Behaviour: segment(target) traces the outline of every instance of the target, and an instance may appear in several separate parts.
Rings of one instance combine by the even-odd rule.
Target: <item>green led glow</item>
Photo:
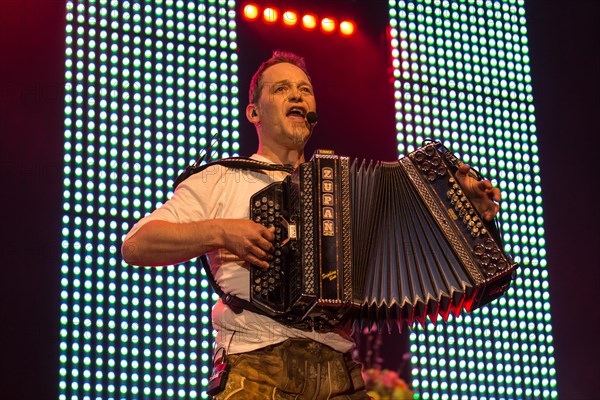
[[[89,398],[204,398],[214,335],[210,325],[210,310],[215,299],[202,272],[195,262],[162,268],[134,268],[122,263],[120,252],[122,238],[135,222],[169,198],[173,181],[181,170],[195,159],[199,148],[205,145],[209,134],[221,143],[213,148],[217,158],[237,155],[239,139],[235,1],[90,1],[67,2],[66,26],[64,172],[60,324],[60,399]]]
[[[524,8],[522,0],[486,1],[390,1],[389,6],[398,147],[400,155],[412,151],[427,138],[438,139],[499,186],[504,194],[500,215],[506,248],[521,266],[514,284],[506,296],[472,314],[450,319],[448,324],[429,324],[412,332],[410,336],[413,370],[413,385],[419,399],[471,398],[482,399],[515,398],[557,398],[556,375],[548,289],[538,153]]]

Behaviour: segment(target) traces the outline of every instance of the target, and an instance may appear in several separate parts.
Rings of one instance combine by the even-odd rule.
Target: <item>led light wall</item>
[[[213,137],[219,140],[213,151],[215,157],[235,155],[238,147],[238,100],[234,1],[89,1],[67,2],[64,173],[64,194],[60,350],[60,399],[169,398],[199,398],[207,381],[213,340],[210,315],[213,298],[199,266],[194,262],[162,268],[139,268],[125,265],[120,254],[121,239],[135,222],[169,198],[173,180],[183,168],[195,159],[199,150]]]
[[[548,287],[538,153],[524,5],[522,0],[488,1],[450,1],[442,0],[400,1],[390,0],[390,36],[394,71],[398,150],[402,155],[419,146],[425,138],[437,139],[499,186],[503,193],[500,218],[507,250],[521,266],[513,286],[506,296],[471,314],[452,319],[448,325],[430,323],[423,329],[415,329],[410,335],[413,371],[413,385],[420,399],[536,399],[557,397],[555,364]]]

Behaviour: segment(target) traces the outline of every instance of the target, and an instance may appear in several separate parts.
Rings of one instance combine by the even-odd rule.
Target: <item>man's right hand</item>
[[[272,254],[274,250],[273,242],[275,237],[274,232],[274,227],[267,228],[262,225],[250,220],[236,219],[224,219],[218,221],[221,228],[223,247],[243,260],[262,268],[268,268],[269,262],[273,258]]]

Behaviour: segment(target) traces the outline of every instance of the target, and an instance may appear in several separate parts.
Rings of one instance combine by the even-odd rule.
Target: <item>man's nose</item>
[[[291,100],[297,101],[301,99],[302,97],[302,92],[298,87],[294,86],[292,86],[289,91],[288,99]]]

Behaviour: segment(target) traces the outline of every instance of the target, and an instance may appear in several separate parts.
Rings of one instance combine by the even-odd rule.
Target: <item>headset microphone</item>
[[[311,111],[306,114],[306,119],[310,125],[317,123],[318,119],[318,116],[316,112],[312,111]]]

